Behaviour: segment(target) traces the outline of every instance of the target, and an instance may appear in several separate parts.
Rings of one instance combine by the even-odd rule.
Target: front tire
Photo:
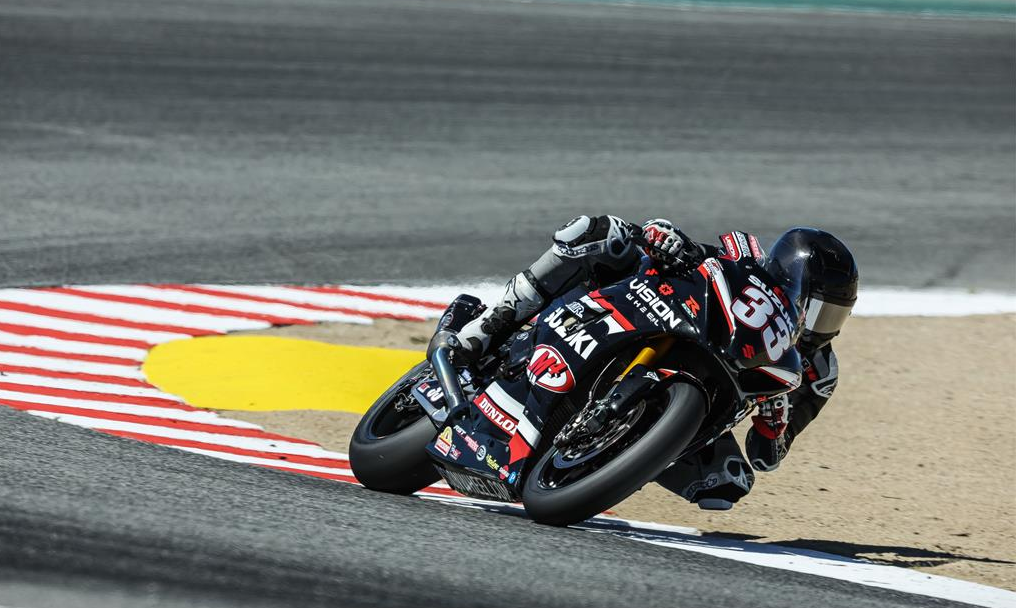
[[[561,526],[577,523],[599,514],[620,502],[654,479],[679,456],[694,437],[706,415],[706,399],[697,387],[679,381],[666,389],[667,404],[665,410],[644,434],[600,466],[590,465],[593,471],[563,485],[556,485],[553,480],[562,478],[554,462],[560,451],[553,446],[546,451],[527,476],[523,491],[523,502],[528,515],[538,523]]]
[[[437,430],[429,418],[418,405],[407,413],[400,413],[395,407],[397,400],[403,398],[414,399],[409,393],[415,384],[430,368],[428,362],[421,362],[402,377],[376,401],[360,420],[352,436],[349,451],[351,469],[359,482],[369,489],[396,494],[408,495],[420,490],[439,480],[439,475],[426,454],[425,447],[437,434]]]

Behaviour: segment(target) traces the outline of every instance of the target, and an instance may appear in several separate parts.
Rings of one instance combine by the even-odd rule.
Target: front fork
[[[641,350],[623,372],[616,378],[615,382],[619,382],[629,374],[636,366],[641,365],[648,368],[652,368],[657,361],[667,354],[675,341],[674,336],[663,336],[656,339]]]
[[[653,341],[641,350],[621,374],[616,379],[606,395],[589,406],[575,418],[573,422],[565,426],[555,439],[555,445],[561,450],[578,434],[595,434],[611,421],[627,413],[628,409],[638,402],[639,397],[651,390],[660,380],[660,376],[655,370],[655,364],[668,353],[676,339],[670,336],[664,336]]]

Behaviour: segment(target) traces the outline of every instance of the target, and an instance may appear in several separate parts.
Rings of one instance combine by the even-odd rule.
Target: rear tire
[[[408,372],[376,401],[360,420],[352,436],[349,451],[351,469],[359,482],[369,489],[396,494],[408,495],[420,490],[439,480],[439,475],[426,454],[425,447],[437,435],[437,429],[422,409],[417,409],[419,416],[416,420],[406,417],[400,420],[394,406],[398,394],[410,391],[415,383],[410,380],[423,374],[430,364],[423,361]]]
[[[523,491],[523,502],[528,515],[538,523],[561,526],[577,523],[599,514],[620,502],[654,479],[679,456],[694,437],[706,415],[706,400],[698,388],[686,383],[678,382],[668,387],[669,404],[658,420],[633,444],[600,468],[569,484],[559,487],[549,487],[542,481],[545,469],[552,466],[558,450],[553,447],[546,451],[527,476]]]

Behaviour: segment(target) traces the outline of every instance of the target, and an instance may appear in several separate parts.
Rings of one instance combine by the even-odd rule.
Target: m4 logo
[[[535,350],[526,370],[527,376],[532,384],[553,392],[566,393],[574,387],[574,377],[566,361],[556,349],[547,345],[540,345]]]
[[[748,278],[754,285],[745,288],[740,297],[732,302],[731,312],[736,320],[747,327],[761,331],[763,341],[768,357],[775,363],[792,346],[790,318],[781,301],[764,282],[753,275]]]

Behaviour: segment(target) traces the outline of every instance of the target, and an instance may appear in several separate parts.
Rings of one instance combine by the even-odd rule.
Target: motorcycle
[[[485,310],[477,298],[463,294],[452,303],[441,320],[427,360],[407,372],[371,406],[355,430],[349,450],[352,472],[367,489],[409,495],[443,478],[452,489],[469,497],[521,503],[535,522],[561,526],[583,521],[612,507],[654,479],[674,462],[707,446],[746,417],[763,400],[795,389],[801,381],[801,363],[794,345],[801,326],[793,293],[786,292],[763,268],[764,253],[753,235],[734,231],[721,237],[723,245],[716,255],[684,265],[663,265],[644,253],[635,275],[594,291],[580,286],[561,296],[489,354],[469,367],[455,360],[456,332]]]

